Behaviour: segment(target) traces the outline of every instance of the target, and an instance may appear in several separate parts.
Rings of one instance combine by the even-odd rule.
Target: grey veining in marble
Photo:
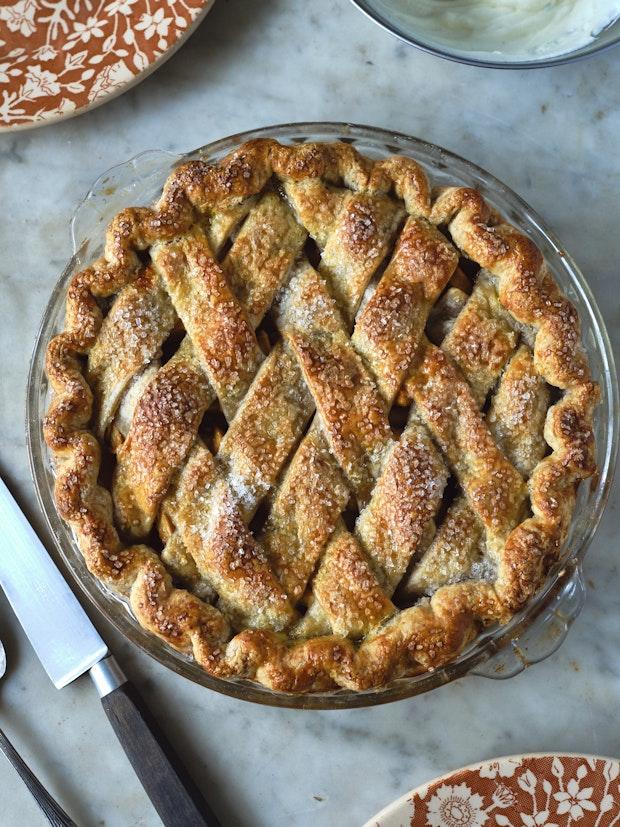
[[[101,171],[147,148],[189,149],[224,135],[265,124],[301,120],[345,120],[401,130],[440,144],[488,168],[529,201],[558,233],[589,279],[617,348],[620,343],[619,235],[620,203],[620,49],[577,64],[533,72],[488,71],[443,62],[404,46],[364,18],[347,0],[219,0],[197,33],[169,62],[131,92],[80,118],[35,131],[0,136],[0,470],[44,537],[30,482],[24,439],[25,380],[35,332],[49,293],[70,252],[69,219],[76,203]],[[413,786],[455,767],[489,757],[525,751],[560,750],[620,755],[620,590],[618,586],[618,513],[614,495],[586,563],[590,589],[586,608],[556,656],[505,683],[470,677],[422,697],[379,708],[345,712],[296,712],[252,706],[211,693],[170,673],[125,642],[98,616],[95,622],[147,698],[228,827],[354,827]],[[88,679],[81,680],[59,693],[53,689],[0,596],[0,634],[7,648],[8,674],[0,689],[0,724],[79,824],[154,827],[159,823],[112,734]],[[9,765],[0,759],[0,825],[41,825],[45,823]]]

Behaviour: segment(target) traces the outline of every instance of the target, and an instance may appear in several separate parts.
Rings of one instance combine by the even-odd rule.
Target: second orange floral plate
[[[18,0],[0,6],[0,131],[37,127],[78,114],[103,103],[134,85],[155,69],[177,49],[197,26],[212,6],[215,0]]]
[[[574,755],[539,754],[501,758],[464,768],[419,787],[396,801],[366,823],[365,827],[482,827],[493,825],[502,827],[613,827],[620,824],[620,762],[616,759]]]

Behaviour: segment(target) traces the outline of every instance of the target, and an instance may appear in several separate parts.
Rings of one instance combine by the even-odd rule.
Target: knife
[[[164,824],[171,827],[222,827],[135,688],[127,679],[5,485],[0,478],[0,585],[45,670],[55,686],[60,689],[87,672],[95,685],[108,718],[139,779]]]

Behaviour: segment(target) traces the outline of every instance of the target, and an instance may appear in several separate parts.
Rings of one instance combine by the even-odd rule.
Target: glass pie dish
[[[74,253],[53,291],[39,331],[29,374],[27,432],[31,465],[38,498],[61,556],[87,596],[124,635],[161,663],[193,681],[220,692],[249,701],[287,707],[333,709],[379,704],[415,695],[472,672],[494,678],[509,677],[556,651],[586,599],[581,563],[602,515],[609,492],[618,439],[618,389],[610,344],[600,314],[582,274],[537,216],[519,197],[483,170],[444,150],[414,138],[374,128],[337,123],[319,124],[308,123],[270,127],[226,138],[182,156],[158,151],[144,153],[100,176],[77,209],[71,225]],[[602,401],[596,410],[594,425],[598,473],[594,480],[581,485],[570,532],[563,553],[534,599],[506,625],[485,631],[455,660],[435,671],[395,680],[382,688],[359,692],[337,690],[301,695],[276,692],[246,680],[224,680],[211,677],[193,660],[151,635],[135,621],[127,603],[90,575],[72,533],[57,514],[53,495],[54,469],[43,439],[42,422],[49,403],[49,390],[44,370],[45,352],[50,339],[63,327],[66,288],[71,277],[101,253],[105,227],[115,214],[128,205],[153,203],[172,168],[179,162],[197,158],[214,162],[247,140],[270,136],[284,143],[342,140],[354,145],[361,153],[376,159],[399,153],[414,158],[423,166],[435,184],[458,184],[477,188],[490,203],[529,236],[540,247],[557,282],[579,311],[592,374],[602,388]]]

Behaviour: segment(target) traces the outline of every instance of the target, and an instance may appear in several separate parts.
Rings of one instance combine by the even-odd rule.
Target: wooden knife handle
[[[125,677],[113,658],[109,656],[90,671],[100,693],[102,705],[119,740],[148,796],[166,827],[221,827],[220,823],[198,789],[136,689]],[[108,673],[107,685],[102,674],[106,669]]]

